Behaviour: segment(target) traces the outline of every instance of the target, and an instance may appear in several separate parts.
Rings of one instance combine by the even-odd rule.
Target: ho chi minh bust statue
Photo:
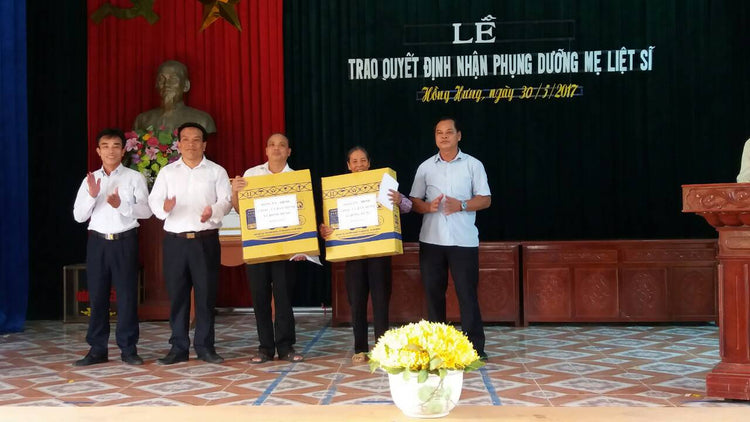
[[[198,123],[204,127],[208,133],[216,133],[216,127],[212,117],[207,113],[197,109],[189,107],[183,102],[183,97],[190,89],[187,67],[183,63],[173,60],[168,60],[161,64],[158,69],[156,83],[161,99],[161,107],[141,113],[136,117],[133,127],[135,129],[145,129],[151,126],[155,128],[164,127],[168,130],[172,130],[187,122],[193,122]]]

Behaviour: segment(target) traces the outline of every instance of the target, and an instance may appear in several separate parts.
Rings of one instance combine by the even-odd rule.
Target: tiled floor
[[[321,314],[297,315],[297,350],[304,353],[307,361],[295,364],[277,361],[255,366],[248,363],[257,346],[254,317],[245,314],[217,316],[217,350],[227,361],[220,366],[195,360],[166,367],[156,365],[154,360],[168,351],[169,328],[166,322],[142,323],[139,351],[147,364],[135,367],[122,364],[111,340],[110,363],[82,368],[73,367],[72,362],[86,354],[85,324],[65,324],[53,321],[29,321],[25,332],[0,337],[0,405],[88,406],[133,405],[177,406],[196,405],[392,404],[386,378],[382,372],[371,374],[367,365],[353,365],[350,360],[352,343],[351,329],[347,327],[331,327],[330,318]],[[717,327],[710,325],[648,326],[592,325],[538,325],[525,328],[491,326],[486,328],[490,363],[479,371],[466,374],[460,403],[493,406],[505,405],[526,406],[750,406],[747,402],[725,402],[705,396],[705,375],[718,361]]]

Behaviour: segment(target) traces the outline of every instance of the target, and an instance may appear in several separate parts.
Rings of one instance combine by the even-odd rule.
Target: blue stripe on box
[[[242,247],[248,247],[264,245],[283,242],[299,240],[305,239],[316,238],[318,233],[314,231],[308,231],[295,236],[287,237],[274,238],[259,240],[246,240],[242,242]]]
[[[347,245],[383,240],[392,239],[402,240],[402,237],[400,233],[392,232],[388,232],[376,236],[370,237],[358,238],[354,238],[346,240],[334,240],[325,242],[326,247],[331,247]]]

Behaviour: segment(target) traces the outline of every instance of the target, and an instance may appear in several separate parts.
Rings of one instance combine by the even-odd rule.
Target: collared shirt
[[[148,204],[148,192],[145,178],[142,174],[121,164],[108,175],[102,167],[92,173],[96,180],[101,180],[99,195],[94,198],[89,194],[87,179],[83,180],[77,193],[73,211],[75,220],[82,223],[90,219],[88,229],[107,234],[115,234],[124,232],[139,226],[137,219],[149,218],[152,214]],[[107,197],[113,193],[116,187],[122,204],[116,209],[107,203]]]
[[[248,169],[244,172],[243,177],[246,177],[275,174],[270,171],[268,162]],[[281,172],[289,172],[293,171],[287,163],[284,168]]]
[[[466,201],[477,195],[486,196],[491,195],[487,177],[483,164],[475,158],[459,150],[457,156],[450,162],[445,161],[441,158],[439,153],[425,161],[418,167],[411,191],[409,196],[430,202],[441,194],[449,196],[461,201]],[[440,203],[438,211],[424,214],[419,238],[421,242],[444,246],[478,247],[479,243],[478,231],[475,225],[476,211],[459,211],[446,216],[443,212],[444,200]]]
[[[750,138],[745,142],[741,159],[741,166],[740,171],[736,179],[738,183],[745,183],[750,182]]]
[[[162,168],[157,177],[148,200],[150,206],[156,217],[165,221],[164,230],[169,232],[176,233],[217,229],[221,227],[222,218],[231,210],[231,187],[226,170],[217,164],[203,157],[203,160],[192,169],[180,159]],[[169,213],[165,212],[163,207],[165,199],[176,197],[175,207]],[[206,222],[200,223],[201,216],[206,205],[212,207],[212,215]]]

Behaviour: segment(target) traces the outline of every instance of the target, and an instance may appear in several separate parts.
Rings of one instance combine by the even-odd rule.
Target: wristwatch
[[[462,201],[461,204],[461,211],[466,211],[467,207],[468,206],[467,201]]]

